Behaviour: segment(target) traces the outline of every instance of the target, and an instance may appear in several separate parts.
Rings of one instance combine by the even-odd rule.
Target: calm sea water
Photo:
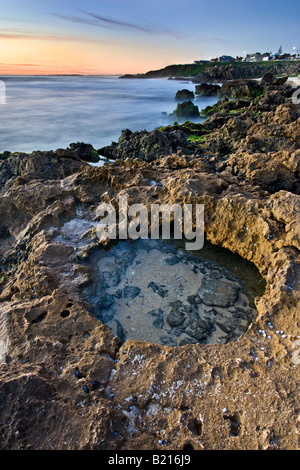
[[[174,119],[167,116],[175,110],[177,104],[174,98],[177,91],[184,88],[194,91],[196,86],[192,83],[162,79],[141,80],[137,79],[120,79],[115,76],[67,76],[45,77],[7,76],[0,78],[5,82],[6,92],[6,104],[0,104],[0,153],[6,150],[30,152],[34,150],[55,150],[60,147],[65,148],[72,142],[83,142],[92,144],[96,149],[108,145],[113,141],[117,141],[122,130],[128,128],[133,131],[144,130],[150,131],[157,127],[173,123]],[[217,98],[195,98],[194,102],[201,109],[216,102]]]

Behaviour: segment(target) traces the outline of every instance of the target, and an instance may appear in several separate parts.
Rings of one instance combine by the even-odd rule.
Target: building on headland
[[[214,58],[211,58],[209,62],[214,62],[212,63],[219,62],[233,62],[237,60],[241,60],[243,59],[238,57],[235,59],[234,57],[226,55],[222,55],[222,56]],[[195,61],[195,63],[199,63],[206,62],[208,61]]]
[[[247,62],[259,62],[264,61],[273,60],[273,55],[270,53],[269,52],[265,53],[255,52],[257,53],[247,54],[244,60]]]
[[[246,54],[245,58],[237,56],[236,58],[228,55],[223,55],[219,57],[211,58],[208,60],[195,60],[194,63],[197,64],[205,64],[210,62],[214,63],[218,63],[218,62],[222,63],[243,62],[241,61],[248,62],[264,62],[274,60],[300,60],[299,50],[296,50],[296,47],[294,45],[293,50],[296,51],[292,54],[283,52],[282,46],[280,46],[277,53],[273,53],[269,51],[264,53],[257,52],[250,54]]]
[[[282,49],[282,45],[280,47],[276,53],[268,52],[262,53],[258,52],[250,54],[247,54],[244,60],[244,61],[249,62],[257,62],[275,60],[293,60],[298,59],[300,58],[298,50],[297,53],[292,54],[288,53],[284,53]]]
[[[218,60],[220,62],[231,62],[235,61],[235,58],[231,56],[225,55],[223,55],[219,57]]]

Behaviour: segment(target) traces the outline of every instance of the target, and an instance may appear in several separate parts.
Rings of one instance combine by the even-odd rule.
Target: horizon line
[[[0,71],[0,76],[115,76],[126,75],[123,73],[5,73],[1,73]]]

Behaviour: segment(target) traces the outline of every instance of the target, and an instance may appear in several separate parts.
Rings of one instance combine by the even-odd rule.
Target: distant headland
[[[145,73],[131,74],[126,74],[119,77],[125,79],[135,78],[144,79],[158,78],[181,79],[189,79],[196,83],[211,82],[221,82],[234,79],[257,78],[262,77],[265,73],[269,72],[275,75],[282,75],[297,76],[300,72],[300,57],[298,53],[293,55],[287,54],[282,52],[274,54],[268,53],[263,54],[258,52],[254,54],[247,54],[245,58],[239,57],[234,58],[230,56],[221,56],[217,58],[209,60],[197,60],[191,64],[179,64],[169,65],[161,69],[149,71]]]

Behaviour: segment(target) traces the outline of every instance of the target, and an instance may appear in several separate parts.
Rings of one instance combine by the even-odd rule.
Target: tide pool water
[[[146,130],[150,131],[154,128],[174,123],[174,119],[169,116],[176,108],[175,96],[177,91],[183,89],[195,91],[195,84],[187,81],[160,79],[121,79],[115,76],[0,76],[5,85],[5,104],[0,103],[0,153],[6,150],[14,152],[18,151],[29,152],[36,150],[54,150],[67,147],[70,143],[79,141],[92,144],[96,149],[108,145],[113,141],[117,141],[122,131],[127,128],[133,131]],[[201,110],[217,101],[216,97],[196,97],[194,102]]]
[[[89,304],[91,313],[110,328],[122,340],[131,339],[170,346],[181,346],[191,343],[211,344],[235,341],[246,332],[249,326],[256,318],[255,297],[263,295],[265,283],[255,266],[227,250],[213,246],[207,242],[202,250],[193,253],[185,251],[176,240],[150,240],[122,241],[107,250],[102,248],[95,250],[87,261],[87,265],[90,275],[90,282],[83,287],[83,298]],[[73,243],[65,238],[60,238],[62,242],[68,244]]]

